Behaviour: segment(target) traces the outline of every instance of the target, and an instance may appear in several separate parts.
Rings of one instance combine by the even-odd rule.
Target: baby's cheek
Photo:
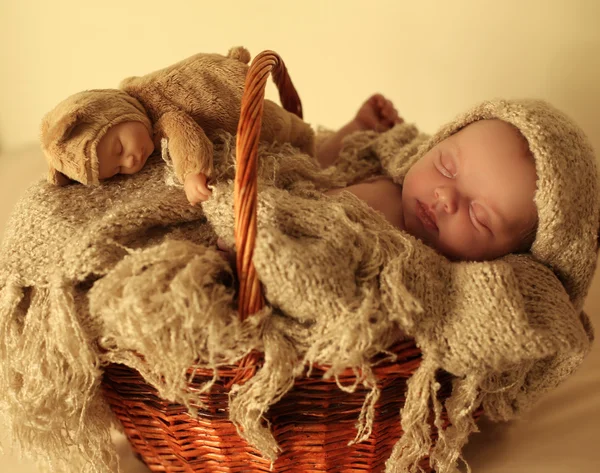
[[[466,224],[459,219],[446,225],[441,225],[440,232],[440,237],[437,246],[438,251],[451,259],[460,260],[471,260],[475,259],[480,255],[481,247],[481,243]]]

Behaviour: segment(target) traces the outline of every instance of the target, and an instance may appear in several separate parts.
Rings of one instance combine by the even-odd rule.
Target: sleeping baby
[[[490,118],[471,123],[435,145],[410,167],[401,184],[387,175],[372,177],[345,187],[324,191],[329,196],[345,191],[350,192],[381,214],[394,226],[409,233],[451,260],[492,260],[507,254],[528,252],[535,238],[538,217],[534,199],[537,179],[535,161],[525,138],[516,126],[500,119]],[[371,97],[361,106],[354,119],[320,144],[316,156],[322,169],[334,165],[346,136],[358,131],[383,132],[403,123],[392,103],[379,93]],[[223,241],[218,242],[221,251],[229,251]]]
[[[534,158],[524,137],[516,126],[499,119],[483,119],[470,124],[438,143],[424,154],[407,172],[401,185],[389,177],[375,178],[351,185],[345,188],[383,214],[390,223],[418,238],[452,260],[490,260],[509,253],[528,251],[534,240],[537,221],[537,212],[534,200],[537,179]],[[317,156],[322,167],[327,167],[333,163],[340,150],[342,139],[353,131],[369,129],[383,131],[402,121],[390,101],[376,94],[363,104],[355,118],[321,145]],[[327,193],[339,193],[341,188]]]

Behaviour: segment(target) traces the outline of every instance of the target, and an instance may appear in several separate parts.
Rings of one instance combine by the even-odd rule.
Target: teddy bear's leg
[[[275,103],[269,100],[265,100],[262,126],[260,138],[264,141],[273,142],[288,142],[302,151],[314,157],[314,132],[311,126],[296,115],[287,111]]]

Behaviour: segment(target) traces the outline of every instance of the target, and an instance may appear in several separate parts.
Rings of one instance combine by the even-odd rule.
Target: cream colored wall
[[[534,96],[548,99],[572,115],[589,134],[596,149],[600,151],[600,3],[595,0],[419,0],[405,1],[328,0],[278,1],[243,0],[210,2],[165,0],[105,0],[97,3],[83,0],[0,0],[0,145],[5,151],[0,157],[0,230],[13,203],[34,174],[44,171],[40,153],[31,151],[42,115],[65,96],[83,89],[113,87],[125,76],[149,72],[199,51],[224,52],[232,45],[245,44],[254,54],[269,47],[283,55],[302,97],[308,121],[336,128],[351,116],[361,101],[376,90],[392,98],[405,118],[430,131],[468,106],[484,98]],[[538,472],[600,471],[590,465],[597,460],[594,439],[599,436],[600,414],[595,396],[581,397],[600,386],[600,357],[597,348],[578,376],[555,393],[524,422],[486,432],[481,443],[474,442],[468,457],[477,472],[523,471]],[[36,468],[0,453],[0,472],[37,473]],[[600,280],[597,276],[586,306],[599,327]],[[578,417],[586,418],[589,425],[585,433],[569,421]],[[575,391],[580,396],[570,412],[558,408],[571,405]],[[128,462],[126,473],[147,471]],[[566,432],[571,444],[552,442]],[[574,458],[579,466],[563,466]]]
[[[425,131],[433,131],[438,125],[471,104],[484,98],[534,96],[546,98],[573,115],[592,136],[596,148],[600,148],[598,127],[600,104],[600,2],[593,0],[471,0],[377,1],[354,0],[252,1],[105,0],[101,2],[24,0],[0,1],[0,47],[2,62],[0,97],[0,146],[8,151],[36,139],[41,116],[65,96],[83,89],[113,87],[125,76],[149,72],[199,51],[224,52],[232,45],[244,44],[255,54],[266,47],[278,51],[286,61],[304,102],[307,121],[335,127],[350,117],[363,98],[377,90],[391,97],[407,120],[416,121]]]

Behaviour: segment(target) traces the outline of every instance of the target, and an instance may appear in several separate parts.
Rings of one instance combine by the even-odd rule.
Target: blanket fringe
[[[450,425],[444,429],[442,415],[443,407],[437,395],[441,386],[435,377],[440,364],[425,354],[421,365],[408,382],[408,389],[406,402],[401,414],[404,434],[396,444],[391,455],[386,464],[386,473],[426,473],[419,463],[429,455],[430,466],[438,473],[451,473],[456,471],[458,458],[463,460],[469,473],[470,467],[461,456],[461,450],[466,443],[471,432],[477,432],[477,427],[472,415],[481,402],[481,377],[474,375],[455,379],[451,396],[444,402]],[[438,433],[438,439],[434,444],[431,438],[430,403],[433,408],[433,423]]]
[[[468,473],[472,470],[461,454],[462,449],[467,442],[470,434],[478,431],[473,414],[481,402],[481,377],[474,375],[454,379],[452,394],[445,402],[450,424],[446,429],[442,429],[441,423],[436,425],[439,433],[439,438],[430,456],[432,467],[441,473],[455,471],[458,459],[463,461]],[[436,409],[436,420],[440,419]]]
[[[424,357],[420,366],[407,383],[408,388],[405,406],[401,411],[402,426],[404,433],[394,447],[391,455],[386,464],[386,473],[425,473],[418,463],[427,456],[431,450],[432,442],[430,433],[431,429],[429,421],[429,403],[431,399],[436,399],[436,395],[439,385],[435,379],[437,364],[432,360]],[[438,408],[435,408],[435,415],[438,416]]]
[[[263,456],[273,463],[281,451],[264,416],[270,406],[278,402],[293,386],[299,358],[295,346],[280,333],[273,329],[273,324],[267,322],[264,332],[264,365],[254,377],[242,385],[234,385],[230,391],[229,398],[230,420],[235,424],[239,434],[248,442],[259,450]]]
[[[43,287],[29,287],[14,279],[9,279],[0,290],[0,349],[0,377],[3,409],[12,422],[9,427],[15,447],[21,456],[34,460],[46,471],[65,473],[106,473],[118,471],[118,460],[110,436],[110,426],[113,418],[98,389],[101,376],[97,355],[86,342],[87,338],[77,320],[76,295],[70,286],[54,280]],[[63,428],[57,428],[56,419],[61,419]]]

